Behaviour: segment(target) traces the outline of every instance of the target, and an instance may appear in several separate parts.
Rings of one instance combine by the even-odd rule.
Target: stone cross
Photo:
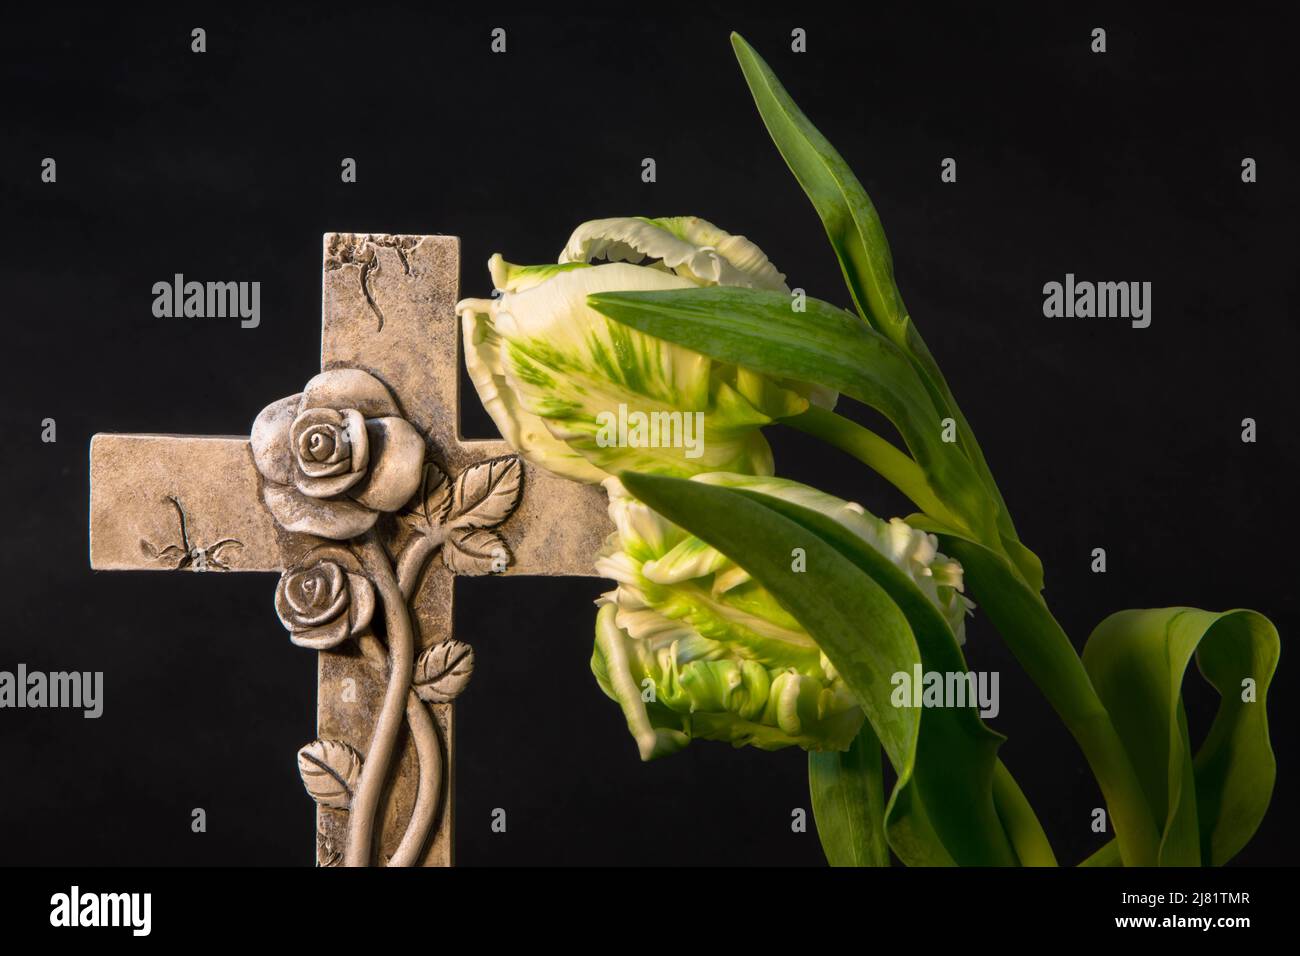
[[[371,550],[354,547],[361,563],[339,558],[346,577],[332,569],[291,573],[326,543],[318,536],[285,528],[266,505],[268,480],[256,464],[250,437],[96,434],[91,443],[90,561],[96,570],[284,571],[276,605],[298,644],[323,647],[340,634],[356,638],[318,653],[318,740],[300,750],[298,763],[308,790],[317,802],[317,864],[452,864],[453,704],[472,667],[472,649],[452,637],[454,575],[460,573],[590,575],[596,550],[610,529],[601,488],[571,483],[509,456],[512,450],[501,440],[465,441],[459,434],[459,325],[453,309],[458,297],[459,241],[455,236],[324,235],[321,370],[360,369],[386,385],[404,418],[423,436],[427,462],[423,485],[399,513],[386,506],[374,527]],[[415,685],[396,702],[395,713],[405,706],[406,732],[391,735],[384,769],[370,768],[378,723],[393,718],[390,658],[398,660],[393,634],[413,631]],[[298,611],[333,580],[352,598],[340,631],[290,624]],[[372,826],[353,822],[361,800],[369,800]],[[372,466],[385,447],[372,430],[368,455]],[[366,622],[384,622],[388,649]],[[384,610],[375,612],[374,589]],[[441,543],[443,560],[431,559]]]

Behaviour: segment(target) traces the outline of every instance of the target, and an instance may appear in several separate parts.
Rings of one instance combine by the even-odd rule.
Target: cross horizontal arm
[[[259,478],[246,437],[212,437],[138,434],[96,434],[92,440],[90,454],[90,563],[96,570],[189,570],[280,571],[285,565],[283,535],[260,500]]]
[[[527,461],[523,461],[524,491],[519,505],[503,529],[514,559],[504,575],[595,576],[594,562],[601,545],[614,528],[606,513],[608,505],[604,490],[598,485],[583,485],[555,475]],[[509,445],[502,440],[461,441],[457,448],[479,460],[514,453]]]
[[[248,437],[98,434],[90,442],[90,560],[100,570],[278,571],[293,568],[278,587],[315,572],[302,564],[323,541],[285,527],[328,535],[366,555],[367,587],[386,588],[379,634],[362,623],[352,637],[378,655],[320,644],[317,740],[306,747],[354,757],[361,774],[343,805],[317,797],[317,862],[450,864],[454,823],[454,699],[473,667],[466,643],[453,637],[454,575],[487,573],[483,557],[505,554],[505,574],[593,575],[593,559],[611,528],[602,488],[575,484],[515,458],[505,441],[464,441],[459,432],[459,324],[455,316],[460,246],[455,237],[329,233],[324,240],[321,353],[323,374],[270,404],[254,426],[258,457]],[[338,515],[353,518],[362,505],[341,500],[351,486],[335,490],[316,487],[289,432],[301,420],[316,428],[366,410],[357,465],[369,470],[364,487],[378,522],[363,538]],[[459,684],[430,698],[402,688],[416,673],[427,683],[442,680],[449,660]],[[421,483],[403,515],[401,496],[375,490],[412,492],[403,470],[412,467]],[[453,504],[458,510],[446,529],[441,522]]]

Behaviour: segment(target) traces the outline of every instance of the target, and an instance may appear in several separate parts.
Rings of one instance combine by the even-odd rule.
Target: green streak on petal
[[[616,479],[604,482],[610,495],[610,514],[617,528],[597,560],[597,571],[618,581],[618,587],[603,597],[593,667],[602,686],[623,708],[645,760],[678,749],[679,739],[666,733],[772,749],[796,745],[808,750],[845,750],[865,719],[856,698],[811,636],[766,588],[750,577],[730,559],[628,495]],[[949,580],[960,581],[960,568],[934,550],[931,538],[902,524],[875,519],[857,506],[793,482],[742,475],[697,475],[695,481],[746,488],[818,509],[854,531],[915,576],[937,606],[960,619],[965,609],[957,592],[924,573],[926,566],[943,568]],[[640,687],[634,701],[625,688]],[[644,700],[648,688],[653,688],[653,700]]]

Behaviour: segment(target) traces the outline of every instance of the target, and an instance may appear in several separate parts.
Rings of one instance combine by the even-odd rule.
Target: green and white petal
[[[644,760],[675,751],[692,738],[773,749],[796,745],[808,750],[846,750],[865,719],[854,697],[814,640],[766,589],[723,555],[629,496],[618,479],[606,480],[615,530],[602,550],[596,570],[618,584],[601,598],[592,668],[606,693],[620,703]],[[850,522],[877,522],[876,536],[886,546],[892,529],[854,505],[789,482],[745,476],[699,476],[695,479],[748,484],[762,491],[799,497],[804,504],[830,510]],[[936,566],[947,559],[927,551],[926,542],[897,542],[898,560],[914,564],[928,558]]]
[[[606,476],[581,455],[553,436],[539,417],[528,412],[506,380],[501,355],[503,344],[492,323],[492,313],[496,306],[495,300],[466,299],[456,305],[461,318],[465,360],[468,372],[482,403],[505,440],[528,460],[566,478],[586,483],[598,482]]]
[[[558,261],[566,266],[597,261],[645,263],[650,267],[670,270],[698,285],[738,286],[790,293],[784,278],[758,246],[742,236],[733,236],[711,223],[698,217],[672,217],[666,218],[624,217],[597,220],[582,224],[573,233]],[[823,408],[834,409],[839,393],[823,386],[787,381],[776,381],[741,368],[731,373],[740,380],[731,382],[756,407],[775,418],[803,411],[803,407],[783,407],[778,403],[804,399]]]
[[[620,705],[630,731],[637,743],[641,759],[646,761],[675,752],[688,744],[690,738],[681,731],[657,727],[653,724],[642,696],[641,680],[645,670],[638,664],[634,673],[631,642],[614,621],[615,607],[608,605],[600,609],[597,619],[597,638],[591,664],[592,670],[605,693]]]
[[[699,637],[663,642],[659,633],[649,639],[640,638],[623,626],[623,616],[607,603],[599,613],[591,667],[605,693],[619,703],[644,761],[672,753],[696,738],[773,750],[795,745],[811,750],[846,750],[865,719],[852,694],[837,679],[833,683],[783,667],[770,667],[753,660],[728,656],[716,650],[705,655],[687,646]]]
[[[785,275],[779,272],[757,245],[743,236],[730,234],[708,221],[698,217],[671,217],[655,219],[656,223],[682,239],[697,246],[714,249],[737,271],[747,277],[751,287],[786,293],[790,291],[785,281]],[[740,283],[719,282],[723,285]]]
[[[688,476],[704,471],[725,470],[771,473],[771,451],[759,428],[773,419],[724,382],[714,382],[714,363],[703,355],[643,334],[604,317],[585,305],[588,294],[621,289],[672,289],[689,287],[689,282],[672,274],[644,267],[616,263],[555,274],[537,286],[502,294],[498,300],[461,303],[466,312],[482,316],[467,349],[480,353],[479,362],[494,374],[476,373],[475,382],[495,421],[499,413],[512,427],[506,437],[527,453],[525,441],[554,458],[562,475],[592,474],[565,461],[556,447],[526,429],[540,420],[552,437],[605,475],[627,470]],[[792,393],[781,406],[781,411],[805,401]]]
[[[639,217],[618,217],[591,221],[581,225],[574,231],[559,258],[561,264],[599,261],[640,263],[647,260],[699,285],[716,285],[749,287],[789,293],[784,275],[777,271],[758,246],[741,236],[733,236],[699,217],[677,217],[658,219]]]
[[[684,531],[629,494],[617,478],[609,477],[602,484],[608,496],[608,514],[616,529],[610,543],[612,548],[633,558],[638,565],[661,556],[687,536]]]
[[[745,489],[785,500],[819,512],[835,520],[859,536],[909,575],[919,588],[944,614],[959,643],[965,641],[965,618],[974,605],[960,594],[963,586],[961,565],[938,552],[936,536],[914,528],[898,517],[885,521],[870,514],[860,505],[824,493],[795,481],[765,476],[718,473],[697,475],[694,479],[709,484]]]
[[[598,219],[576,229],[558,264],[519,266],[494,255],[488,265],[498,295],[492,299],[465,299],[459,305],[467,366],[484,405],[507,441],[531,461],[565,477],[588,483],[627,470],[687,477],[712,470],[771,475],[773,456],[760,430],[772,421],[801,413],[812,403],[832,407],[835,393],[803,383],[778,381],[643,334],[587,308],[588,295],[614,291],[670,291],[714,283],[786,291],[785,280],[756,245],[696,217]]]
[[[688,536],[659,558],[646,561],[641,570],[647,579],[657,584],[670,585],[710,575],[734,566],[723,554],[696,537]]]
[[[707,401],[710,360],[696,352],[664,343],[606,318],[586,305],[587,296],[603,292],[629,290],[650,291],[689,288],[690,283],[669,273],[621,262],[553,274],[548,280],[516,292],[505,292],[495,301],[492,316],[497,333],[519,357],[518,362],[533,361],[550,375],[567,377],[572,372],[608,375],[612,384],[625,391],[663,401],[684,400],[697,409]],[[520,377],[528,377],[528,368],[516,369]]]
[[[499,254],[494,254],[489,260],[489,270],[495,289],[500,292],[518,292],[540,284],[556,274],[588,267],[588,263],[580,262],[523,266],[509,263]]]

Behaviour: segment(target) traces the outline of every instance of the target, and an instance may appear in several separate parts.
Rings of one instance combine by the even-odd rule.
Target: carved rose
[[[401,416],[390,391],[374,376],[358,369],[336,369],[312,377],[303,392],[270,404],[259,414],[252,428],[251,443],[256,466],[266,480],[262,496],[276,520],[285,530],[345,541],[371,529],[381,512],[397,511],[410,499],[420,484],[425,447],[421,434]]]
[[[359,562],[351,553],[337,546],[324,546],[313,550],[281,576],[275,596],[276,612],[296,645],[318,650],[331,649],[366,628],[370,622],[375,608],[374,590],[369,580],[363,576]]]

